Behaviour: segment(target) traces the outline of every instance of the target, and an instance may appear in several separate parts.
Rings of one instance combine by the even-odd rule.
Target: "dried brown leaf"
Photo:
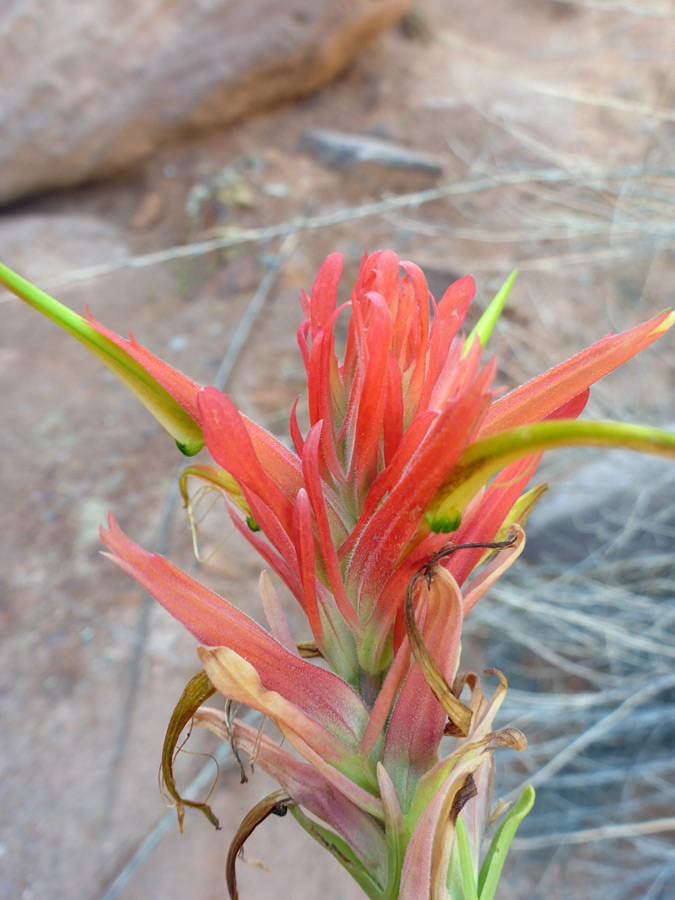
[[[478,794],[478,793],[472,773],[468,773],[462,786],[455,796],[450,812],[449,817],[451,824],[455,824],[461,811],[468,802]]]
[[[219,823],[208,804],[183,799],[176,787],[173,772],[173,764],[177,743],[184,728],[191,720],[195,712],[216,690],[204,671],[199,671],[187,684],[173,712],[168,725],[162,752],[161,773],[166,791],[176,804],[179,828],[182,834],[184,806],[190,806],[201,810],[215,827],[219,829]]]
[[[519,729],[512,727],[508,727],[496,732],[492,733],[492,739],[500,746],[508,747],[520,751],[524,751],[527,747],[527,740],[525,736]]]
[[[418,577],[414,577],[410,582],[407,589],[404,607],[404,620],[412,653],[430,688],[436,698],[461,736],[467,736],[470,730],[472,717],[471,710],[462,703],[453,693],[443,674],[427,649],[420,631],[415,621],[412,598],[414,585]]]
[[[282,816],[286,814],[288,806],[294,803],[291,797],[283,790],[277,790],[265,797],[247,813],[236,832],[229,849],[226,865],[226,878],[229,895],[232,900],[238,900],[239,896],[237,888],[235,867],[237,857],[243,848],[245,842],[255,829],[259,825],[270,815]]]
[[[299,653],[302,658],[316,658],[323,657],[323,655],[314,641],[303,641],[296,644]]]

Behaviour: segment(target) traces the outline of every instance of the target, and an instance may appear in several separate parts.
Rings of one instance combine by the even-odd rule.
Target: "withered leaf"
[[[454,826],[461,811],[469,800],[475,797],[478,793],[473,776],[470,772],[466,777],[462,786],[457,793],[452,805],[449,816],[450,821]]]
[[[498,745],[521,751],[524,751],[527,747],[527,740],[525,736],[519,729],[512,727],[507,727],[491,734],[493,739]]]
[[[199,671],[187,684],[173,712],[168,725],[163,746],[161,762],[161,773],[166,791],[176,803],[179,828],[182,834],[182,828],[185,806],[200,809],[215,827],[219,828],[219,821],[207,804],[183,799],[177,789],[173,773],[173,764],[177,743],[184,728],[192,718],[195,712],[216,690],[204,671]]]
[[[426,680],[431,690],[452,723],[456,727],[459,736],[465,736],[469,733],[472,717],[471,710],[464,705],[453,693],[447,681],[433,658],[427,649],[420,631],[415,621],[412,598],[414,585],[417,579],[417,575],[410,582],[407,589],[404,606],[404,620],[412,653]]]
[[[226,866],[226,878],[229,895],[232,900],[239,900],[236,879],[236,860],[246,841],[258,825],[262,823],[267,817],[273,814],[280,816],[286,815],[288,806],[294,803],[291,797],[283,790],[277,790],[265,797],[248,812],[239,826],[229,848]]]
[[[299,653],[302,658],[316,658],[323,657],[323,655],[314,641],[303,641],[296,644]]]

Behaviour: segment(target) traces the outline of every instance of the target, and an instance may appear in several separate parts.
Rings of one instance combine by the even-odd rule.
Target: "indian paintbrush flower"
[[[675,437],[657,430],[622,424],[578,422],[590,385],[652,343],[675,322],[675,313],[665,312],[621,335],[611,335],[503,397],[494,388],[496,361],[481,362],[482,352],[513,281],[513,275],[468,338],[460,331],[475,290],[468,276],[450,286],[438,303],[431,297],[421,270],[386,250],[365,257],[349,302],[337,305],[342,257],[331,255],[321,267],[310,295],[303,294],[298,341],[306,369],[309,429],[303,436],[294,405],[290,417],[291,450],[240,413],[231,399],[213,387],[200,387],[131,340],[119,338],[90,317],[84,320],[1,266],[0,282],[71,332],[131,387],[188,454],[205,444],[216,465],[195,463],[183,470],[181,489],[194,477],[223,495],[234,524],[291,592],[308,618],[314,646],[295,645],[270,576],[262,574],[259,591],[270,632],[160,556],[145,551],[124,535],[113,519],[101,535],[110,555],[199,639],[203,672],[188,685],[170,723],[163,762],[166,785],[179,806],[208,806],[181,800],[174,783],[171,762],[180,730],[193,717],[271,773],[282,787],[248,816],[230,853],[228,885],[235,896],[234,859],[244,836],[268,814],[287,810],[348,869],[369,897],[381,900],[493,898],[509,840],[534,800],[530,788],[504,818],[481,867],[481,846],[492,815],[490,794],[495,746],[524,749],[524,737],[514,729],[491,730],[507,687],[503,674],[490,670],[500,683],[488,701],[475,675],[459,673],[461,627],[467,612],[524,549],[524,520],[544,488],[525,490],[545,449],[572,444],[622,446],[675,456]],[[243,722],[201,704],[216,691],[271,718],[295,754]],[[337,357],[335,331],[339,317],[350,315],[343,359]],[[450,755],[440,755],[443,735],[457,739]],[[318,667],[308,656],[322,656],[328,668]]]

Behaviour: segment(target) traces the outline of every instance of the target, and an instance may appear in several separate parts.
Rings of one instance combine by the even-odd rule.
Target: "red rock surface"
[[[340,73],[379,31],[394,24],[407,10],[412,0],[292,0],[249,0],[245,2],[144,0],[142,4],[125,0],[100,0],[95,4],[73,4],[67,0],[32,1],[15,4],[0,20],[0,69],[3,87],[0,97],[0,204],[48,189],[75,185],[132,166],[179,137],[220,127],[280,102],[308,94]]]

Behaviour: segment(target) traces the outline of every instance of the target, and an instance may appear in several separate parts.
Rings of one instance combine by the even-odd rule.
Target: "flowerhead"
[[[333,670],[357,687],[363,672],[374,678],[386,671],[403,638],[402,602],[408,582],[418,568],[449,539],[456,543],[494,541],[531,477],[542,449],[575,438],[573,421],[585,407],[589,385],[653,341],[673,321],[667,312],[623,335],[609,337],[519,389],[500,397],[494,386],[495,360],[482,361],[482,342],[476,337],[467,340],[460,331],[474,294],[474,281],[467,277],[450,286],[437,303],[430,295],[421,269],[387,250],[365,257],[349,300],[337,302],[343,260],[336,254],[324,261],[310,294],[301,296],[305,318],[297,332],[307,374],[308,432],[303,436],[293,407],[290,424],[293,451],[242,416],[230,399],[212,387],[196,390],[196,412],[209,452],[235,488],[231,489],[213,469],[191,471],[220,488],[229,499],[235,523],[286,584],[306,612],[316,643]],[[450,557],[441,565],[463,589],[462,612],[472,606],[490,579],[466,583],[483,552],[479,549]],[[340,318],[350,317],[343,355],[336,351],[336,327]]]
[[[482,358],[492,312],[467,339],[461,329],[475,290],[471,277],[455,282],[436,302],[419,268],[386,250],[364,257],[350,298],[338,302],[342,258],[330,255],[321,267],[310,294],[300,298],[305,317],[297,332],[306,371],[308,428],[303,434],[294,405],[290,417],[291,449],[241,414],[229,397],[212,387],[201,388],[134,342],[117,337],[93,319],[83,320],[0,267],[1,280],[84,342],[132,388],[173,435],[192,452],[204,441],[216,465],[194,464],[184,473],[222,492],[235,525],[286,585],[305,613],[326,671],[302,656],[291,635],[271,580],[263,574],[260,591],[270,633],[158,555],[147,553],[126,537],[113,521],[103,537],[111,556],[196,635],[208,686],[271,717],[299,757],[206,709],[198,721],[256,755],[296,804],[295,817],[338,856],[371,897],[398,897],[441,896],[458,870],[458,834],[464,834],[474,872],[489,812],[487,797],[495,742],[522,747],[519,736],[490,730],[505,689],[503,678],[491,702],[485,699],[474,676],[457,676],[463,617],[523,549],[525,519],[541,488],[523,493],[544,450],[572,443],[620,445],[675,455],[674,436],[636,426],[578,422],[591,384],[656,340],[675,320],[668,311],[623,334],[609,337],[504,396],[495,388],[496,361]],[[438,752],[444,733],[460,736],[458,747],[443,760]],[[336,328],[341,318],[349,318],[344,352],[338,352]],[[305,816],[300,807],[330,826],[329,838]],[[484,544],[503,544],[490,561]],[[463,686],[472,694],[467,706],[458,699]]]

